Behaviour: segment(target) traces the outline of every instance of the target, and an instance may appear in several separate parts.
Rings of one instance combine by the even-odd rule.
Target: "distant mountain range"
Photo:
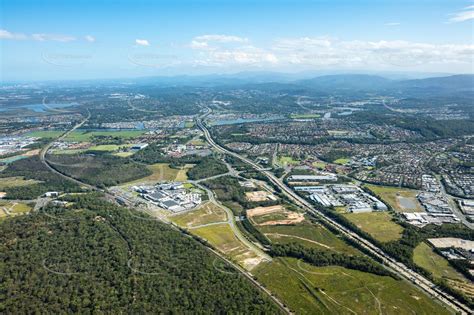
[[[96,80],[62,81],[52,81],[39,83],[46,85],[86,86],[115,85],[138,86],[143,85],[153,87],[183,87],[187,86],[198,87],[233,87],[238,86],[249,88],[253,87],[268,90],[288,91],[311,90],[325,94],[335,92],[345,93],[358,92],[381,92],[401,94],[405,93],[415,95],[427,95],[431,93],[435,96],[444,95],[451,95],[459,92],[466,93],[470,97],[474,97],[474,74],[442,75],[427,78],[428,74],[419,74],[415,80],[416,74],[389,73],[385,75],[363,74],[344,74],[314,75],[314,73],[297,73],[293,74],[270,72],[242,72],[237,74],[207,75],[194,76],[190,75],[147,77],[128,79]],[[412,79],[400,79],[408,77]]]
[[[474,92],[474,75],[454,75],[442,77],[435,77],[422,79],[408,80],[392,80],[380,76],[368,75],[356,75],[350,74],[348,75],[332,75],[316,77],[311,79],[295,81],[295,84],[305,86],[314,89],[323,91],[334,90],[342,91],[346,90],[369,91],[379,91],[383,90],[387,91],[414,92],[432,92],[437,94],[441,93],[460,92]]]

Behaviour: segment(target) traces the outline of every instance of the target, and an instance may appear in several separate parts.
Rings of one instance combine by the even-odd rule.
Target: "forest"
[[[208,156],[199,161],[193,168],[188,171],[188,177],[193,180],[201,179],[210,177],[214,176],[228,172],[227,166],[222,162],[218,159],[211,156]]]
[[[10,199],[24,199],[22,200],[34,199],[48,191],[76,192],[82,190],[78,185],[51,172],[40,160],[38,156],[28,158],[19,160],[9,164],[7,168],[2,172],[0,172],[0,178],[5,177],[22,176],[26,179],[32,179],[40,182],[31,185],[6,187],[5,191],[7,194],[5,198]]]
[[[135,162],[130,159],[113,156],[105,153],[97,152],[93,154],[79,154],[75,155],[69,154],[57,155],[48,155],[48,160],[51,166],[60,172],[68,175],[92,185],[100,187],[112,186],[144,177],[153,173],[143,165]]]
[[[226,265],[198,242],[174,229],[141,213],[116,206],[102,199],[98,193],[65,197],[72,205],[68,207],[50,206],[29,215],[5,219],[0,224],[0,254],[1,258],[0,313],[8,314],[45,313],[55,314],[76,313],[106,313],[110,314],[153,313],[239,313],[244,314],[257,313],[278,314],[279,310],[274,304],[245,278],[227,265],[225,273],[214,267],[216,263]]]
[[[362,256],[353,256],[341,253],[337,253],[330,251],[304,247],[303,245],[296,243],[291,243],[287,244],[280,244],[272,245],[270,253],[275,256],[291,257],[301,259],[310,264],[317,266],[324,266],[335,265],[347,268],[384,276],[395,276],[386,269],[368,257]]]

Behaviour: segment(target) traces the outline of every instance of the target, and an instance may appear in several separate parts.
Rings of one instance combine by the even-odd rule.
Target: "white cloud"
[[[41,33],[39,34],[32,34],[31,37],[33,40],[40,41],[50,41],[69,42],[74,41],[77,39],[74,37],[66,35],[52,34],[47,34]]]
[[[389,22],[384,24],[386,26],[398,26],[402,24],[398,22]]]
[[[450,17],[449,22],[461,22],[468,21],[474,19],[474,5],[472,5],[465,7],[463,10],[453,14],[451,14],[451,19]]]
[[[249,39],[231,35],[213,34],[209,34],[207,35],[203,35],[194,37],[191,42],[190,47],[194,49],[208,50],[214,50],[216,45],[234,43],[247,43]]]
[[[203,35],[195,37],[194,40],[198,41],[202,41],[211,42],[209,41],[225,43],[230,42],[247,42],[248,40],[247,38],[237,37],[239,36],[227,35],[222,35],[215,34],[211,35]]]
[[[12,33],[6,30],[2,29],[0,29],[0,39],[19,40],[23,40],[27,39],[27,36],[23,34],[17,33]]]
[[[135,42],[137,45],[144,46],[150,46],[150,44],[148,40],[144,39],[136,39]]]
[[[207,58],[198,61],[199,64],[204,65],[220,66],[225,65],[261,65],[276,64],[278,61],[277,57],[272,53],[257,50],[255,51],[233,50],[228,50],[224,51],[212,51]]]
[[[95,37],[94,37],[90,35],[87,35],[83,38],[87,41],[90,42],[94,42],[96,41]]]
[[[23,40],[46,41],[53,41],[66,42],[75,41],[76,39],[75,37],[67,35],[53,34],[49,34],[41,33],[28,35],[20,33],[13,33],[3,29],[1,29],[0,32],[0,39],[15,40]]]
[[[270,51],[274,53],[280,64],[295,65],[315,67],[347,67],[372,68],[376,67],[395,68],[415,66],[425,64],[463,64],[472,66],[474,62],[474,45],[436,44],[410,42],[406,41],[360,41],[356,40],[348,41],[326,38],[289,38],[276,40]]]

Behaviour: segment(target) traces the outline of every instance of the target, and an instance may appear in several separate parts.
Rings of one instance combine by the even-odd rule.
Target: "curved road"
[[[50,171],[64,178],[86,187],[92,190],[103,192],[108,198],[114,201],[116,196],[107,191],[83,182],[60,172],[53,168],[48,162],[45,157],[55,141],[61,140],[68,136],[71,133],[82,126],[91,117],[90,111],[86,118],[74,126],[74,127],[46,145],[40,152],[40,160]],[[255,286],[266,294],[285,314],[292,314],[290,310],[276,297],[266,288],[256,280],[254,279],[253,275],[235,263],[229,260],[223,255],[210,247],[205,246],[207,249],[236,269]],[[182,233],[181,227],[171,222],[163,222],[170,225],[178,231]],[[188,235],[183,233],[186,237],[192,237]]]
[[[461,314],[472,314],[473,312],[468,306],[462,303],[452,296],[443,291],[428,279],[421,275],[394,259],[372,243],[354,232],[348,229],[332,219],[327,217],[322,213],[313,207],[311,203],[298,195],[274,175],[270,172],[254,162],[234,152],[227,150],[215,142],[202,120],[212,111],[207,107],[207,112],[200,116],[196,121],[198,126],[203,132],[208,142],[219,152],[233,156],[250,165],[256,170],[263,174],[273,183],[277,186],[291,199],[302,208],[318,217],[349,238],[357,242],[362,247],[369,252],[375,257],[381,259],[386,267],[395,273],[411,282],[426,292],[430,295]]]

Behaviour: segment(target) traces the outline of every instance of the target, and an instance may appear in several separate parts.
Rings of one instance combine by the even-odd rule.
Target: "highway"
[[[200,116],[196,121],[197,125],[203,132],[207,141],[218,151],[224,154],[233,156],[250,165],[256,170],[265,175],[271,182],[277,186],[292,200],[303,209],[316,216],[347,237],[355,241],[374,257],[380,259],[388,269],[409,281],[430,295],[451,308],[458,313],[463,314],[472,314],[473,312],[468,306],[462,303],[452,296],[443,291],[427,278],[410,269],[387,254],[371,242],[333,220],[329,218],[312,206],[310,202],[301,197],[270,172],[254,162],[234,152],[227,150],[215,142],[203,121],[207,115],[211,113],[211,109],[207,108],[207,112]]]
[[[87,122],[91,115],[89,113],[87,117],[76,125],[71,129],[60,136],[43,147],[39,154],[41,162],[52,172],[64,178],[95,191],[99,191],[104,193],[106,198],[112,202],[117,202],[117,197],[121,197],[113,193],[88,184],[62,173],[58,171],[50,165],[45,157],[48,152],[56,141],[64,139],[64,138]],[[232,266],[246,278],[256,287],[266,294],[280,309],[284,314],[292,314],[290,310],[275,296],[270,291],[257,281],[254,278],[252,274],[245,270],[237,264],[228,259],[222,254],[207,245],[206,248],[221,259],[225,261]],[[183,233],[181,228],[172,222],[167,222],[157,218],[157,219],[166,224],[167,224],[187,237],[192,237],[187,234]],[[34,208],[36,211],[47,203],[47,199],[38,197],[39,206]],[[230,224],[234,231],[237,230],[239,234],[240,232],[235,225],[235,221],[232,216],[229,220],[233,223]],[[270,257],[258,249],[257,253],[265,255],[264,258],[267,259]],[[240,234],[246,245],[249,242]],[[195,183],[204,189],[209,192],[205,187]],[[210,197],[213,199],[213,195],[211,191]],[[131,206],[127,204],[121,206]],[[252,248],[256,248],[253,244]],[[132,212],[135,209],[131,209]]]
[[[88,112],[88,116],[83,120],[77,124],[72,128],[53,141],[50,142],[45,146],[41,149],[39,156],[42,163],[52,172],[62,177],[74,182],[80,186],[84,186],[92,190],[98,190],[98,188],[78,180],[72,177],[66,175],[58,171],[49,164],[45,157],[48,152],[51,148],[55,142],[61,140],[65,138],[74,131],[79,128],[87,122],[91,115]]]

